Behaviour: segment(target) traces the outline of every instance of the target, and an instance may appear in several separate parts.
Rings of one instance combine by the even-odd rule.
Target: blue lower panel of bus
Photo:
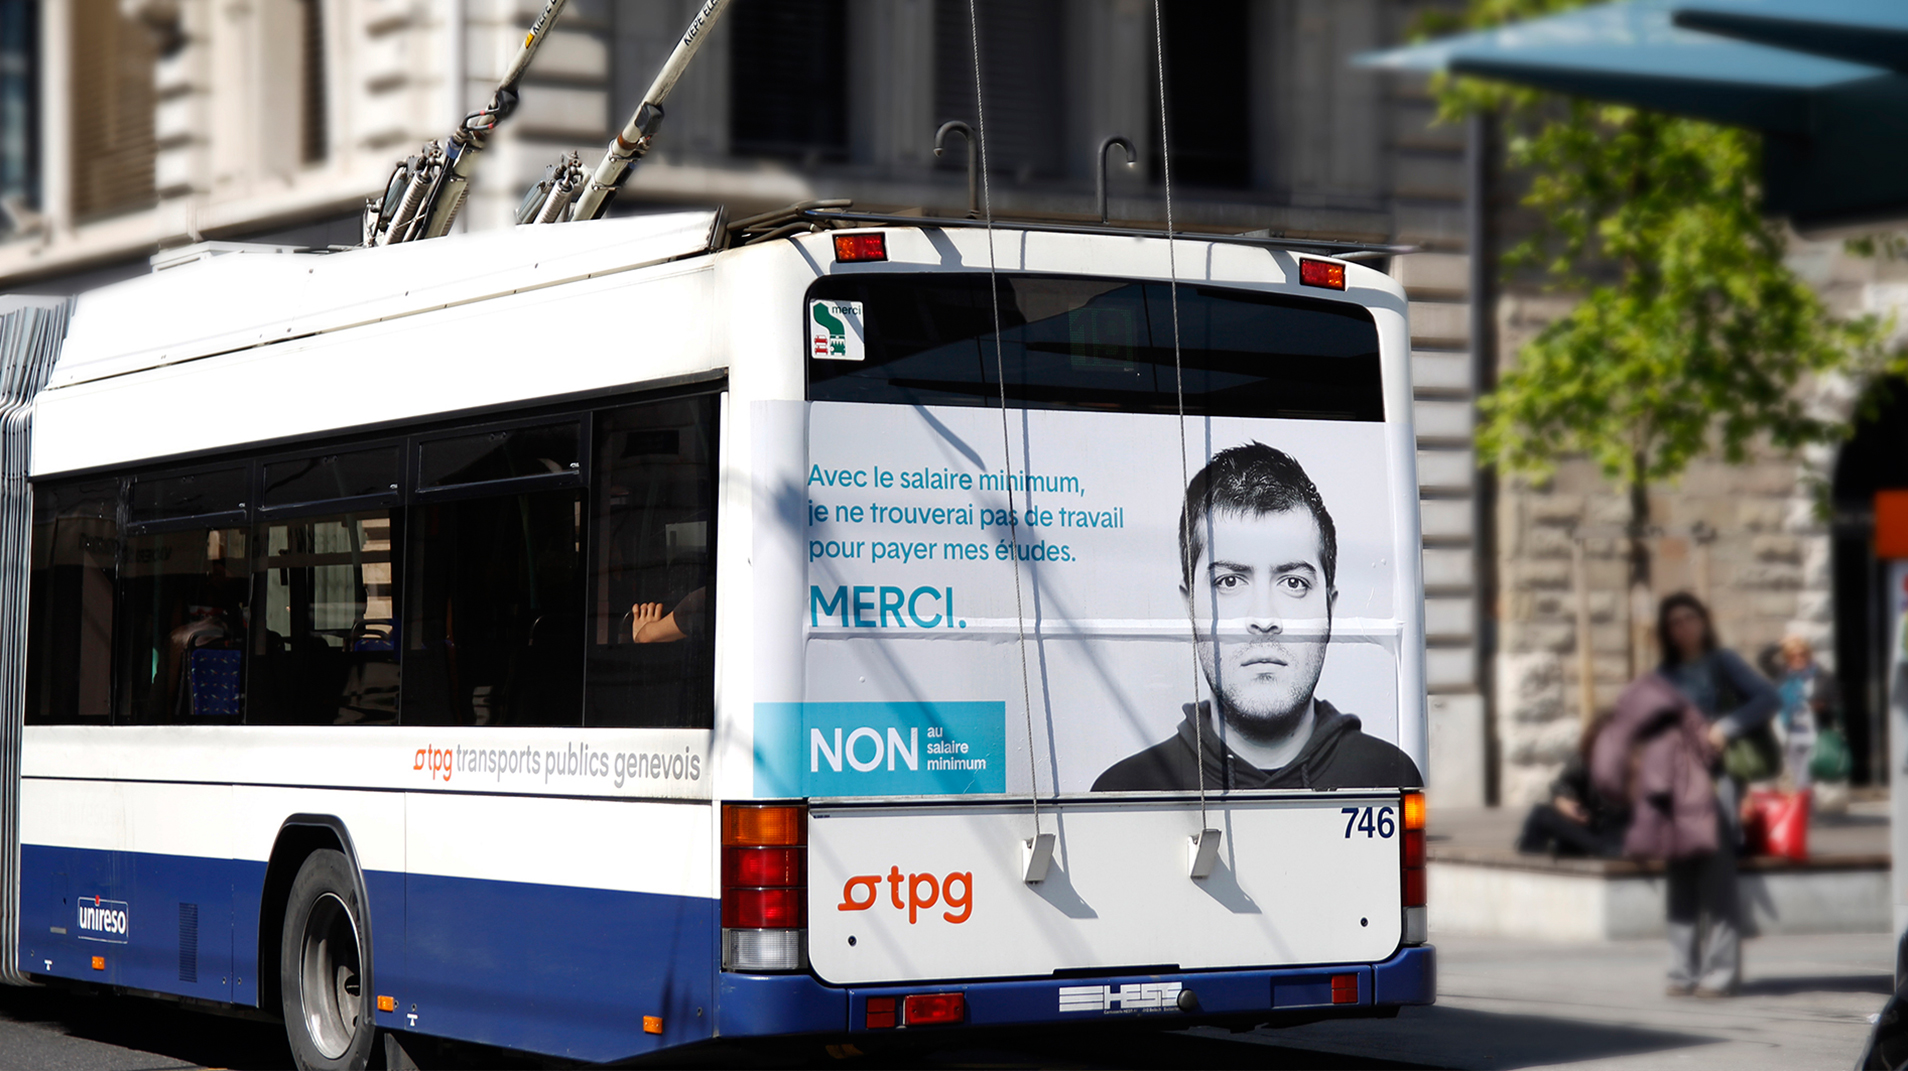
[[[1112,1016],[1181,1016],[1176,995],[1190,989],[1197,997],[1197,1015],[1217,1015],[1344,1010],[1433,1003],[1436,994],[1435,949],[1428,946],[1402,949],[1390,959],[1378,964],[1325,965],[1283,970],[1225,971],[1134,976],[1117,975],[956,984],[919,983],[907,986],[833,987],[806,975],[722,975],[718,1030],[725,1037],[755,1037],[865,1030],[867,1001],[872,997],[903,997],[912,993],[964,993],[968,1026],[1086,1023]],[[1357,978],[1356,1003],[1334,1003],[1332,978],[1346,973]]]
[[[366,913],[373,944],[375,995],[393,996],[397,1010],[375,1016],[380,1026],[591,1061],[612,1060],[703,1039],[713,1030],[717,903],[714,899],[366,871]],[[22,849],[20,969],[32,973],[254,1006],[258,1003],[259,915],[266,868],[261,862],[26,845]],[[661,1019],[661,1033],[644,1031],[645,1015]]]
[[[407,881],[408,926],[404,978],[381,974],[378,989],[396,997],[399,1012],[379,1014],[379,1025],[589,1061],[618,1059],[707,1038],[713,1027],[717,902],[712,899],[410,874]],[[644,1016],[660,1018],[661,1033],[645,1033]]]
[[[191,857],[64,848],[28,844],[21,848],[21,916],[20,967],[27,972],[221,1001],[255,1004],[257,903],[265,874],[264,863]],[[242,933],[246,947],[236,947]]]

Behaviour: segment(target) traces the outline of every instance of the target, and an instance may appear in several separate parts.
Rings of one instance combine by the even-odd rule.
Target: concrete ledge
[[[1618,860],[1555,860],[1488,853],[1486,859],[1452,858],[1447,850],[1428,862],[1430,932],[1576,942],[1660,936],[1664,934],[1664,879],[1662,866]],[[1809,934],[1886,932],[1892,928],[1887,856],[1827,857],[1799,864],[1760,859],[1743,860],[1740,885],[1750,934]]]

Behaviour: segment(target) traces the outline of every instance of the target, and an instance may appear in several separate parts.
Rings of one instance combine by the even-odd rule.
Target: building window
[[[1059,175],[1063,170],[1063,19],[1059,0],[975,0],[980,42],[987,159],[990,171],[1011,174],[1022,180]],[[968,0],[938,0],[935,10],[935,100],[937,121],[959,119],[979,128],[975,89],[973,49],[974,24],[970,20]],[[965,149],[951,147],[941,160],[941,167],[965,169]]]
[[[1212,0],[1206,4],[1162,4],[1168,122],[1173,182],[1190,187],[1234,189],[1250,187],[1248,6],[1244,0]],[[1150,163],[1153,181],[1164,181],[1163,166],[1156,137]],[[1158,123],[1157,103],[1148,113]]]
[[[0,234],[19,226],[20,213],[39,208],[38,113],[38,0],[0,0]]]
[[[731,152],[736,155],[780,157],[809,163],[844,159],[847,154],[847,25],[845,0],[746,0],[731,14]]]
[[[73,35],[70,92],[72,116],[71,138],[73,214],[80,219],[136,210],[155,204],[154,68],[157,50],[154,33],[142,23],[123,14],[119,0],[74,0],[71,9]]]
[[[324,19],[323,14],[325,0],[298,0],[302,19],[301,80],[301,156],[305,164],[323,163],[327,155],[329,134],[327,120]]]

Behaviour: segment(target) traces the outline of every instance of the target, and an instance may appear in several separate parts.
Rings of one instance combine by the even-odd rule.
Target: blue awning
[[[1766,209],[1811,226],[1908,213],[1908,4],[1897,0],[1630,0],[1358,57],[1357,65],[1382,69],[1443,71],[1511,82],[1566,94],[1615,101],[1765,132],[1764,191]]]

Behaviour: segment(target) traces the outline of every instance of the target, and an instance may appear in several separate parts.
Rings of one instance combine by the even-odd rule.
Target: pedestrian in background
[[[1743,788],[1736,778],[1761,779],[1754,773],[1756,748],[1782,703],[1776,689],[1733,651],[1719,646],[1707,608],[1695,596],[1680,592],[1661,601],[1657,631],[1664,656],[1657,672],[1693,706],[1707,724],[1706,739],[1713,756],[1726,759],[1712,768],[1718,837],[1716,851],[1668,861],[1667,900],[1668,933],[1673,952],[1669,992],[1702,996],[1732,996],[1740,987],[1740,903],[1736,877],[1736,854],[1740,839],[1739,804]],[[1744,762],[1733,761],[1732,745],[1749,756]],[[1780,767],[1766,772],[1775,777]]]
[[[1781,640],[1781,652],[1785,671],[1779,679],[1778,689],[1781,699],[1780,723],[1784,733],[1785,764],[1796,790],[1811,788],[1811,765],[1820,730],[1831,728],[1839,699],[1838,685],[1833,675],[1815,661],[1811,644],[1802,637],[1791,634]]]
[[[1550,787],[1551,802],[1531,807],[1515,847],[1520,853],[1583,857],[1621,857],[1624,853],[1624,838],[1630,823],[1628,806],[1594,789],[1590,766],[1594,743],[1611,721],[1612,711],[1604,710],[1582,732],[1578,746]]]

